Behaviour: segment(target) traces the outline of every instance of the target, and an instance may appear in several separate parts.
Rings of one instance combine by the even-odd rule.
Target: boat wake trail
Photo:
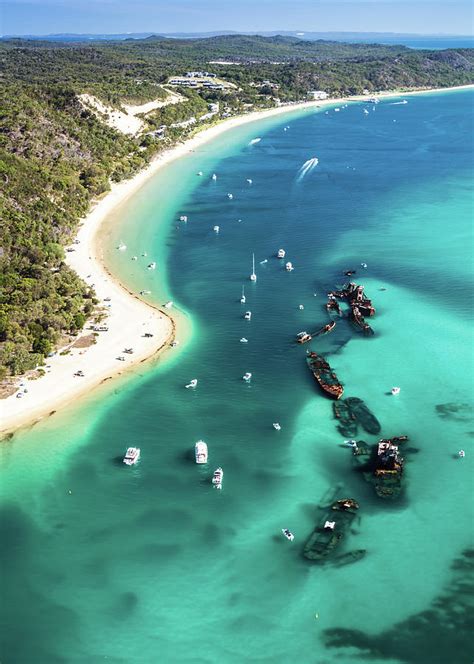
[[[318,158],[314,157],[306,161],[300,169],[298,173],[297,180],[298,182],[302,180],[305,176],[313,170],[315,166],[317,166],[319,162]]]
[[[404,101],[394,102],[393,102],[388,105],[404,105],[408,103],[408,101],[406,100],[402,100]]]
[[[258,137],[253,139],[249,142],[249,145],[253,145],[258,143],[262,140],[260,139],[262,138]]]

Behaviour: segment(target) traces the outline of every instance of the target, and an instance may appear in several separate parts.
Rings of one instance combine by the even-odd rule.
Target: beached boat
[[[336,325],[336,321],[331,321],[331,322],[327,324],[315,333],[314,332],[314,336],[318,336],[323,335],[330,332],[334,329]]]
[[[133,447],[129,447],[127,450],[125,455],[123,459],[123,463],[129,466],[134,465],[137,463],[140,457],[140,448]]]
[[[325,562],[330,558],[339,545],[344,536],[357,516],[357,511],[359,507],[358,503],[352,498],[347,498],[333,502],[325,512],[323,517],[314,530],[305,544],[303,551],[304,557],[312,561]]]
[[[220,467],[215,470],[213,476],[212,481],[213,487],[219,490],[223,489],[222,488],[223,474],[223,469]]]
[[[346,402],[346,400],[340,400],[333,403],[333,413],[338,422],[338,431],[344,436],[352,439],[357,434],[358,426],[357,422],[349,406]]]
[[[408,436],[400,436],[389,439],[381,439],[376,445],[369,445],[363,441],[357,441],[357,445],[353,449],[353,467],[362,473],[365,480],[373,485],[376,493],[380,498],[394,499],[400,496],[402,489],[402,480],[404,465],[404,460],[399,451],[399,444],[408,440]]]
[[[208,459],[208,449],[207,445],[204,441],[200,440],[195,443],[195,460],[197,464],[203,464],[207,463]]]
[[[340,399],[343,393],[344,389],[342,385],[326,360],[321,356],[314,352],[310,352],[307,357],[307,362],[312,373],[324,393],[334,399]]]
[[[312,337],[308,332],[304,331],[300,332],[296,335],[296,339],[297,343],[302,344],[311,341]]]
[[[257,280],[257,276],[255,272],[255,257],[253,253],[252,256],[252,272],[250,276],[250,280],[254,282],[258,281]]]
[[[349,397],[344,400],[351,412],[354,418],[368,433],[376,435],[380,433],[381,429],[380,423],[367,406],[362,399],[355,397]]]

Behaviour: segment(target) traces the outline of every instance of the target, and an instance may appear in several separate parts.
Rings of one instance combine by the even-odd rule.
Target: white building
[[[317,100],[323,100],[328,98],[328,93],[324,91],[308,91],[307,95],[312,99]]]

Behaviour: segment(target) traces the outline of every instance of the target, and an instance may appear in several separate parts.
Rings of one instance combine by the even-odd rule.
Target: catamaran
[[[251,255],[253,256],[252,263],[252,272],[250,276],[250,280],[254,282],[258,281],[257,280],[257,276],[255,272],[255,259],[254,254]]]

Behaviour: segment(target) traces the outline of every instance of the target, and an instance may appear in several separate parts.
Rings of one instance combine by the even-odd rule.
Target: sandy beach
[[[174,336],[176,327],[169,310],[160,309],[142,301],[139,297],[124,287],[115,276],[109,273],[103,263],[98,231],[113,210],[138,191],[147,180],[172,161],[182,157],[226,131],[243,124],[286,113],[340,104],[350,101],[365,101],[368,97],[360,96],[286,105],[263,111],[251,112],[243,116],[234,117],[201,131],[190,139],[159,155],[143,170],[132,179],[113,185],[110,191],[98,202],[94,203],[88,215],[83,219],[72,251],[67,253],[66,261],[87,283],[93,285],[99,300],[108,313],[103,323],[108,330],[97,332],[95,344],[87,348],[73,348],[66,355],[58,353],[46,361],[45,375],[35,380],[22,379],[20,390],[24,395],[19,399],[16,393],[1,401],[2,415],[0,433],[5,434],[50,415],[59,408],[88,393],[106,380],[121,374],[168,347]],[[394,97],[445,91],[445,89],[382,93],[375,95],[380,98]],[[91,335],[91,329],[86,329],[78,338]],[[124,353],[124,348],[133,348],[133,354]],[[469,88],[474,86],[461,86],[450,90]]]

